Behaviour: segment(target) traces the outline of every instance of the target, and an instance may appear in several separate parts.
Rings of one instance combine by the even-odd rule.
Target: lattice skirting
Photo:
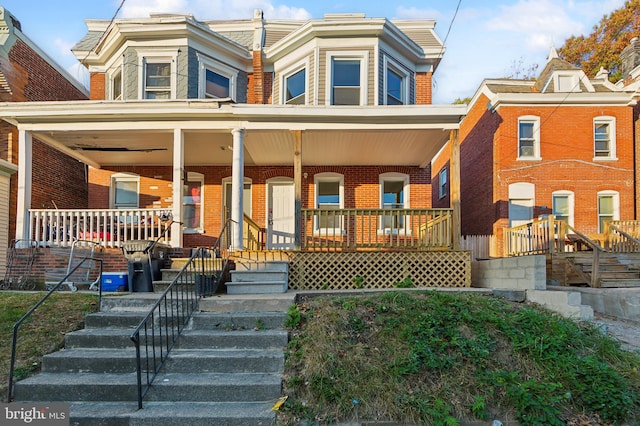
[[[293,290],[341,290],[367,288],[397,288],[399,283],[410,281],[414,287],[471,287],[471,259],[469,251],[432,251],[430,252],[289,252],[289,288]]]

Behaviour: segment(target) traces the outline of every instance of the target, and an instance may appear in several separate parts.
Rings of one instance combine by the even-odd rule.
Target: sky
[[[624,0],[363,0],[327,0],[323,1],[283,0],[125,0],[117,18],[146,17],[155,12],[191,13],[197,20],[230,19],[251,19],[255,8],[263,10],[265,19],[319,19],[326,13],[364,13],[368,17],[396,19],[436,19],[436,34],[446,43],[444,58],[434,74],[433,104],[445,104],[473,95],[485,78],[500,78],[534,69],[533,75],[538,74],[546,62],[551,46],[561,47],[566,39],[573,35],[588,35],[604,16],[624,5]],[[89,79],[70,50],[87,32],[85,19],[111,20],[123,0],[0,0],[0,4],[20,21],[23,33],[87,86]]]

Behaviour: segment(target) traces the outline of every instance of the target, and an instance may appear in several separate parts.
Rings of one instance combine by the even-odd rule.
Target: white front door
[[[293,249],[295,240],[295,194],[293,180],[268,182],[268,185],[267,228],[267,249],[281,249],[279,250]]]

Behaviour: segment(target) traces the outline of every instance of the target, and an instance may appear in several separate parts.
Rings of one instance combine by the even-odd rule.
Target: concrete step
[[[211,401],[220,402],[224,401],[231,402],[260,401],[279,398],[282,390],[282,381],[279,374],[258,374],[254,373],[238,374],[192,373],[190,374],[159,374],[156,379],[146,398],[149,401],[181,401],[204,402]]]
[[[82,348],[100,348],[123,349],[133,347],[133,343],[130,337],[133,329],[127,328],[94,328],[92,329],[83,329],[72,332],[65,335],[65,349]]]
[[[191,373],[195,372],[206,373],[249,373],[253,372],[270,373],[282,373],[284,369],[284,354],[282,349],[178,349],[174,348],[164,366],[164,373]]]
[[[287,312],[288,308],[295,303],[296,295],[292,293],[278,293],[280,294],[258,295],[216,295],[201,299],[199,303],[199,309],[204,312]]]
[[[136,363],[135,350],[132,344],[131,348],[125,349],[80,348],[70,349],[66,349],[45,355],[42,359],[42,372],[49,373],[100,373],[109,374],[132,373],[136,371]]]
[[[137,401],[137,377],[135,373],[119,374],[100,374],[88,373],[78,374],[74,372],[64,374],[43,372],[35,376],[16,382],[14,390],[15,401],[25,402],[32,401],[46,401],[50,402],[61,401]]]
[[[142,320],[146,317],[148,310],[143,310],[141,309],[135,312],[120,311],[101,312],[89,314],[85,317],[85,327],[90,329],[91,328],[136,328]]]
[[[282,312],[223,312],[219,313],[213,312],[204,314],[195,314],[192,318],[190,325],[190,329],[195,330],[233,330],[252,329],[256,328],[261,329],[275,329],[282,328],[286,319],[286,313]]]
[[[288,340],[288,333],[284,330],[232,330],[228,331],[220,330],[213,331],[197,330],[186,330],[181,335],[175,348],[188,349],[218,349],[227,348],[240,349],[263,348],[273,349],[286,347]]]
[[[276,400],[252,402],[146,402],[142,410],[137,410],[137,403],[96,403],[76,402],[71,404],[71,424],[80,424],[84,426],[174,426],[178,424],[188,426],[202,425],[249,426],[262,426],[275,424],[275,411],[270,410]]]
[[[232,282],[252,282],[275,281],[281,281],[286,282],[288,279],[288,273],[285,271],[259,270],[235,270],[230,273]]]
[[[253,281],[239,282],[233,281],[226,283],[227,293],[232,295],[243,294],[272,294],[285,293],[288,288],[288,281]]]
[[[289,268],[289,262],[287,261],[270,260],[260,261],[247,261],[240,259],[234,261],[235,267],[235,271],[264,271],[283,272],[287,273]]]

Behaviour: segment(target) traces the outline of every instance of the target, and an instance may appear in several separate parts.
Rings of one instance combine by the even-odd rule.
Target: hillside
[[[535,306],[514,303],[488,296],[421,291],[417,292],[395,292],[344,297],[318,297],[305,299],[289,312],[288,324],[293,330],[286,363],[285,392],[288,398],[278,415],[278,424],[297,424],[302,420],[323,423],[358,421],[382,421],[407,424],[457,425],[461,420],[516,420],[523,425],[588,425],[637,424],[640,419],[640,357],[638,353],[621,350],[619,342],[603,335],[596,327],[559,317]]]

